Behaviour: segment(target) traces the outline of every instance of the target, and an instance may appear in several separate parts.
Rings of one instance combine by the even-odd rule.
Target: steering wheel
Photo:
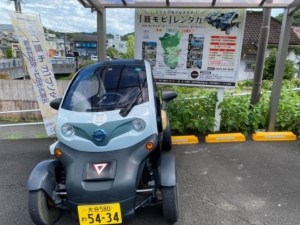
[[[129,99],[123,95],[119,93],[115,92],[106,92],[108,93],[104,93],[101,97],[100,95],[100,99],[97,104],[98,105],[101,103],[106,96],[114,95],[115,97],[115,95],[125,99],[127,102],[128,103],[130,103]]]

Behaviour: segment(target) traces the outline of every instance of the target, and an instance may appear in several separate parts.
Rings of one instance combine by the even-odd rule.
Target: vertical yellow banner
[[[43,28],[38,17],[34,16],[25,15],[16,13],[12,13],[10,16],[16,34],[18,38],[20,48],[32,82],[34,90],[42,115],[47,134],[49,136],[55,134],[54,126],[56,118],[57,111],[51,108],[49,103],[54,99],[59,97],[58,89],[54,75],[52,66],[50,62],[49,51],[46,44],[45,39]]]

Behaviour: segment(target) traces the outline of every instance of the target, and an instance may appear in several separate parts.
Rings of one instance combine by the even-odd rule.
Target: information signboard
[[[246,9],[147,9],[137,8],[135,18],[135,59],[146,59],[150,61],[153,68],[153,74],[156,82],[164,84],[196,86],[221,87],[236,87],[237,81],[241,54],[243,35],[243,31],[245,23]]]

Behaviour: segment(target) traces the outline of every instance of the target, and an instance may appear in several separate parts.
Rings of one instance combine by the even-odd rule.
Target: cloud
[[[40,17],[43,25],[45,27],[52,30],[62,32],[96,32],[97,28],[97,13],[85,8],[76,0],[26,0],[26,3],[21,5],[22,11],[25,14],[35,15]],[[134,9],[106,9],[106,27],[107,33],[123,35],[134,31]],[[11,22],[9,17],[9,13],[13,13],[15,11],[13,1],[9,4],[5,4],[6,0],[2,0],[0,3],[0,24],[10,24]]]
[[[85,8],[76,0],[25,0],[26,4],[22,4],[22,13],[40,16],[43,26],[54,31],[65,32],[96,32],[97,28],[97,13]],[[106,29],[107,33],[123,35],[129,33],[134,32],[135,10],[133,9],[108,8],[106,11]],[[9,12],[14,12],[14,3],[6,4],[4,3],[8,0],[0,0],[0,24],[10,24]],[[283,9],[272,9],[272,16],[275,16],[283,12]],[[114,0],[112,1],[120,2],[120,0]]]

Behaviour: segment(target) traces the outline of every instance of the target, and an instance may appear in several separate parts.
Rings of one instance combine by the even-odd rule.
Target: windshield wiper
[[[143,90],[141,90],[131,102],[126,108],[122,108],[119,113],[122,117],[126,117],[130,112],[132,109],[137,103],[140,96],[141,95]]]

